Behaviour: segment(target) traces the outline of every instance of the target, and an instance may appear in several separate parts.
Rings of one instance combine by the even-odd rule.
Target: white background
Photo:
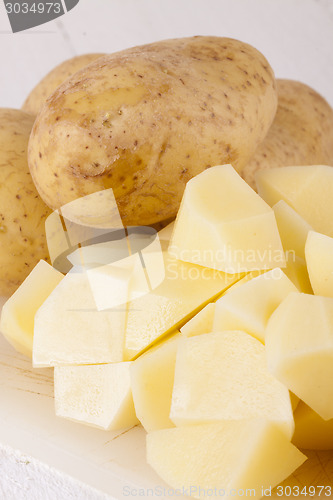
[[[63,60],[86,52],[111,52],[135,45],[166,38],[196,35],[216,35],[237,38],[253,45],[264,53],[275,71],[277,77],[296,79],[312,86],[333,105],[333,0],[82,0],[72,11],[55,21],[27,32],[12,34],[2,1],[0,2],[0,107],[20,107],[28,93],[47,72]],[[32,459],[27,459],[12,450],[0,447],[0,495],[2,500],[67,500],[71,499],[84,500],[105,498],[80,484],[56,473]],[[52,489],[52,499],[45,495],[45,484]],[[29,485],[29,494],[22,492],[22,484]]]

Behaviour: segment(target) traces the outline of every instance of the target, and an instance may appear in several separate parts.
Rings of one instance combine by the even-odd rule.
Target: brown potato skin
[[[276,111],[277,101],[274,74],[264,56],[251,46],[236,40],[216,37],[194,37],[157,42],[103,57],[80,71],[55,91],[43,108],[34,125],[29,146],[29,167],[40,195],[49,206],[55,209],[72,200],[106,188],[113,188],[124,225],[146,225],[155,223],[175,216],[187,181],[205,169],[218,164],[231,163],[239,171],[243,168],[267,133]]]
[[[278,95],[278,107],[276,115],[271,127],[265,139],[260,145],[251,161],[247,164],[242,173],[243,178],[256,190],[255,177],[256,170],[287,166],[296,166],[318,164],[333,165],[333,110],[323,97],[310,87],[297,81],[277,79]]]
[[[32,90],[23,104],[21,109],[26,112],[37,115],[48,98],[56,89],[60,85],[79,70],[105,54],[100,53],[93,53],[89,54],[85,54],[71,58],[58,65],[47,74]]]
[[[40,259],[49,260],[44,228],[45,218],[52,212],[40,198],[32,180],[28,167],[27,156],[28,139],[34,122],[34,117],[20,110],[8,109],[0,109],[0,296],[7,296],[12,294],[30,272]]]

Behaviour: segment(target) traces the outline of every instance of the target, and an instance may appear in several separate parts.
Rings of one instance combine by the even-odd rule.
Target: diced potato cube
[[[295,412],[296,409],[300,401],[300,400],[294,393],[290,392],[289,391],[290,396],[291,404],[293,412]]]
[[[283,247],[286,253],[293,253],[300,258],[305,259],[305,254],[304,249],[308,233],[313,229],[301,216],[284,201],[280,199],[273,207]]]
[[[131,383],[134,403],[137,416],[143,426],[148,432],[150,431],[174,426],[169,417],[174,379],[176,356],[179,337],[179,333],[166,341],[152,348],[133,362],[131,368]]]
[[[205,333],[210,333],[213,329],[213,325],[215,313],[215,305],[217,301],[221,298],[220,294],[214,303],[209,303],[191,319],[180,329],[181,333],[186,336],[192,336]],[[232,292],[237,288],[241,286],[249,281],[255,277],[259,276],[263,271],[253,271],[246,274],[245,276],[223,292],[222,295],[223,296]]]
[[[56,287],[36,313],[34,329],[33,358],[33,365],[39,367],[63,365],[104,363],[118,362],[123,361],[124,338],[126,314],[126,305],[111,310],[101,311],[97,310],[86,272],[78,272],[74,269],[64,277],[60,284]]]
[[[214,317],[215,313],[215,303],[209,303],[181,328],[180,330],[182,334],[188,337],[211,332],[213,328]]]
[[[329,298],[297,293],[292,293],[283,301],[270,318],[265,335],[268,367],[272,374],[276,377],[323,418],[327,420],[333,418],[333,299]]]
[[[163,254],[164,260],[165,278],[159,286],[143,296],[131,301],[129,305],[126,330],[125,349],[125,359],[130,360],[138,356],[147,348],[165,336],[179,328],[198,312],[201,308],[236,282],[241,277],[237,275],[228,275],[222,272],[187,263],[177,260],[165,251]]]
[[[300,293],[312,294],[313,292],[309,278],[307,266],[305,261],[306,260],[294,255],[288,254],[287,257],[287,266],[283,270],[286,275],[290,280],[294,284]]]
[[[236,172],[231,165],[225,165],[210,168],[192,179],[187,183],[180,209],[175,224],[174,231],[169,250],[178,259],[231,273],[247,272],[253,270],[268,269],[285,266],[285,260],[281,242],[274,214],[272,210],[247,184]]]
[[[240,420],[248,418],[264,418],[272,421],[278,426],[291,438],[294,430],[294,423],[289,393],[286,387],[273,377],[266,368],[266,361],[265,348],[259,341],[244,332],[238,331],[229,331],[206,334],[188,338],[184,337],[180,339],[177,355],[174,385],[170,415],[171,420],[178,426],[226,420]]]
[[[308,406],[302,401],[300,401],[294,413],[295,425],[295,432],[292,440],[293,444],[299,448],[318,450],[333,450],[333,419],[328,420],[324,420]]]
[[[333,298],[333,238],[313,231],[308,234],[305,249],[307,267],[314,294]]]
[[[138,423],[135,413],[131,391],[130,376],[130,361],[110,364],[73,366],[60,366],[55,368],[54,379],[55,403],[56,415],[107,430],[117,430],[134,426]]]
[[[32,354],[34,330],[34,319],[37,311],[58,284],[63,279],[63,275],[42,259],[35,267],[17,290],[6,302],[3,307],[1,314],[0,329],[3,334],[16,350],[31,358]]]
[[[186,496],[200,499],[209,497],[216,490],[221,497],[228,498],[247,498],[260,499],[263,495],[263,490],[275,486],[287,477],[307,459],[273,423],[262,420],[250,419],[228,421],[211,424],[196,425],[156,431],[147,435],[147,461],[152,466],[162,479],[175,489],[185,492]]]
[[[234,289],[233,287],[216,302],[215,316],[213,326],[213,331],[238,330],[242,330],[250,334],[259,340],[264,343],[265,331],[268,321],[271,315],[281,302],[287,297],[289,293],[297,291],[296,287],[287,277],[281,269],[274,269],[252,279],[243,285]]]
[[[272,206],[280,200],[284,200],[310,224],[314,230],[333,237],[333,170],[331,166],[323,165],[316,165],[312,166],[292,166],[281,168],[275,168],[257,171],[256,180],[259,195],[271,206]]]

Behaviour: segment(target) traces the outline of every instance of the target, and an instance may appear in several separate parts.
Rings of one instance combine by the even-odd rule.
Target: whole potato
[[[271,127],[265,139],[258,148],[254,156],[244,169],[242,174],[244,178],[255,190],[256,188],[254,177],[257,170],[276,167],[320,164],[333,165],[333,110],[324,98],[308,86],[299,82],[290,80],[277,80],[278,96],[278,107],[276,115]]]
[[[74,57],[65,61],[58,65],[47,74],[34,88],[30,93],[22,106],[22,110],[37,115],[48,97],[55,91],[57,87],[82,68],[104,55],[105,54],[94,53],[92,54],[86,54]]]
[[[86,67],[57,89],[44,106],[34,125],[29,145],[29,167],[40,195],[49,206],[55,209],[72,200],[106,188],[113,188],[124,225],[152,224],[175,216],[187,181],[205,169],[215,164],[232,163],[236,169],[241,170],[265,136],[276,112],[277,101],[274,74],[264,56],[251,46],[236,40],[216,37],[192,37],[158,42],[106,56]]]
[[[8,295],[14,292],[40,259],[48,260],[48,253],[44,230],[45,219],[51,212],[41,199],[34,185],[28,168],[27,155],[28,140],[34,121],[34,117],[20,110],[8,109],[0,109],[0,295]]]

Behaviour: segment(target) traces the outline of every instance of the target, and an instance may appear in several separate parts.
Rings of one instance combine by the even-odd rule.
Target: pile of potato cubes
[[[297,448],[330,449],[333,442],[333,168],[326,166],[289,167],[260,171],[257,175],[258,194],[249,187],[230,165],[211,167],[188,182],[176,221],[158,233],[159,246],[149,256],[155,276],[164,267],[162,278],[148,290],[144,289],[142,273],[150,270],[133,254],[115,264],[76,266],[65,276],[42,260],[5,305],[1,317],[1,331],[20,352],[32,356],[34,367],[53,366],[55,373],[55,405],[57,415],[104,429],[121,429],[141,423],[147,432],[147,461],[172,488],[195,488],[194,497],[201,498],[206,491],[216,488],[226,492],[253,489],[254,498],[261,498],[263,488],[273,487],[287,477],[307,459]],[[113,283],[113,294],[120,299],[114,307],[105,307],[96,298],[94,287],[98,282],[102,287],[101,300],[106,297],[108,280]]]

